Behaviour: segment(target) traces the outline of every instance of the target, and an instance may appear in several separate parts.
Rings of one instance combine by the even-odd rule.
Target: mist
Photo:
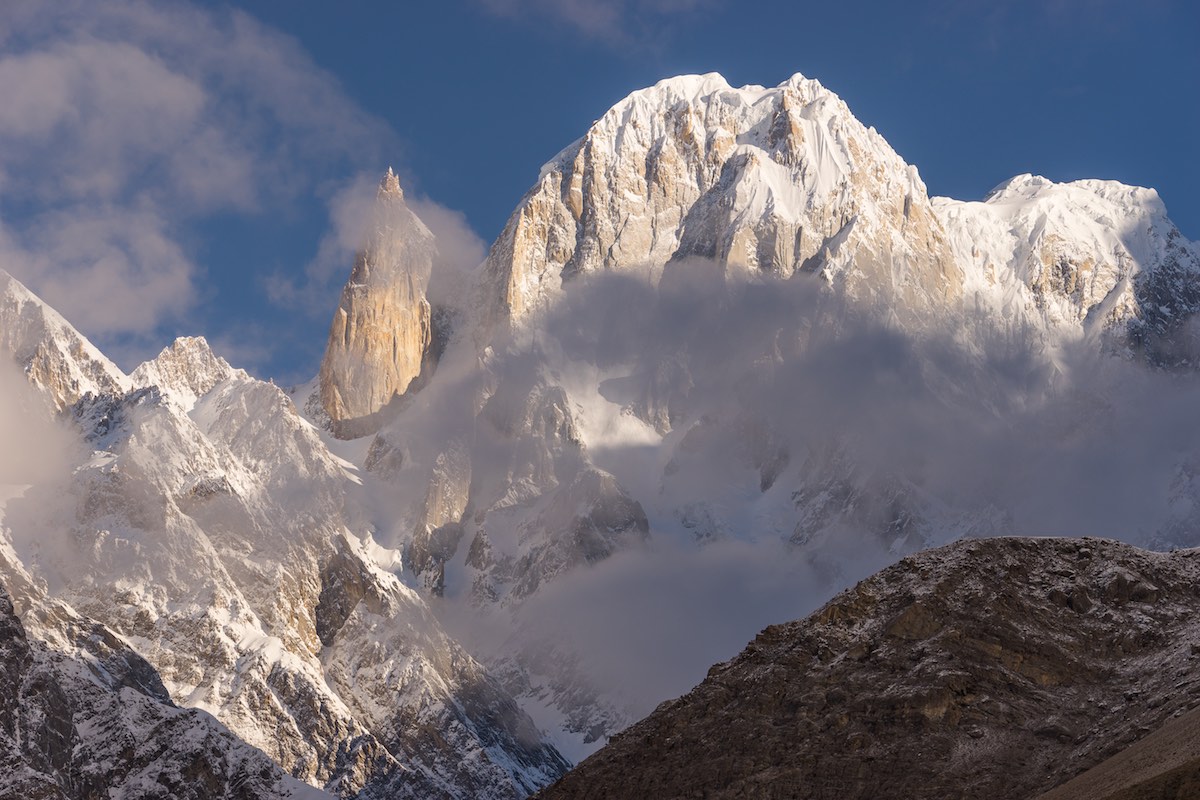
[[[540,345],[553,369],[581,361],[629,375],[601,385],[600,392],[644,416],[668,420],[667,448],[706,424],[713,428],[711,445],[699,440],[673,454],[702,494],[720,490],[740,468],[736,444],[748,419],[788,457],[783,481],[822,451],[837,450],[859,476],[889,476],[950,507],[967,512],[994,506],[1011,517],[1010,533],[1025,535],[1099,535],[1148,545],[1178,518],[1180,482],[1200,445],[1200,431],[1194,423],[1200,386],[1195,373],[1152,368],[1121,347],[1120,340],[1050,342],[999,321],[960,315],[901,326],[884,313],[832,297],[807,274],[784,280],[722,276],[707,265],[671,264],[656,288],[652,275],[599,275],[570,284],[559,310],[545,320],[546,335]],[[662,485],[641,484],[627,486],[641,499],[662,492]],[[603,460],[618,471],[626,454],[610,446]],[[955,530],[944,530],[935,540],[955,539]]]
[[[0,359],[0,492],[11,494],[31,485],[59,479],[66,474],[82,454],[82,446],[77,435],[65,422],[53,417],[46,401],[30,383],[19,367],[7,359]]]
[[[816,609],[846,583],[861,579],[885,564],[882,560],[853,564],[851,573],[829,574],[794,556],[783,542],[723,540],[698,549],[667,538],[647,551],[620,552],[601,564],[579,570],[568,579],[550,583],[521,608],[519,618],[523,633],[575,650],[599,690],[625,699],[636,717],[644,715],[665,699],[681,695],[703,679],[710,666],[734,657],[763,626],[799,619]]]
[[[1107,537],[1158,548],[1200,544],[1200,429],[1193,421],[1200,404],[1200,380],[1193,372],[1153,368],[1133,355],[1116,335],[1103,340],[1049,340],[1001,320],[954,314],[900,324],[887,309],[861,307],[801,273],[787,280],[730,274],[711,262],[689,261],[658,268],[582,276],[566,283],[552,310],[533,322],[528,344],[501,343],[486,364],[491,385],[505,386],[518,398],[542,380],[566,386],[590,462],[612,473],[648,513],[650,542],[550,581],[514,609],[511,629],[487,614],[472,622],[442,606],[447,625],[485,658],[511,636],[542,647],[571,648],[594,687],[626,700],[635,719],[699,682],[710,665],[733,656],[766,625],[803,617],[851,584],[909,553],[966,537],[1003,535]],[[422,427],[438,442],[463,433],[473,420],[462,398],[478,362],[466,346],[426,390]],[[475,452],[475,472],[505,468]]]

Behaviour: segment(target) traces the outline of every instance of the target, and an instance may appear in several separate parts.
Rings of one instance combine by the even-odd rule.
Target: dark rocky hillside
[[[1001,538],[962,542],[909,557],[843,593],[806,620],[766,628],[737,658],[712,668],[704,681],[686,696],[664,704],[538,796],[549,800],[632,797],[678,798],[912,798],[970,800],[1033,798],[1102,762],[1172,721],[1187,726],[1186,711],[1200,702],[1200,551],[1156,553],[1105,540]],[[1142,788],[1178,783],[1150,769]]]

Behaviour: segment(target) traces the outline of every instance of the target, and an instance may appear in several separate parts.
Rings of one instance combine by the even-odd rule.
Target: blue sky
[[[910,3],[735,3],[730,0],[452,0],[436,3],[304,3],[264,0],[239,4],[15,2],[0,7],[0,264],[40,293],[128,369],[178,335],[203,333],[236,364],[286,384],[314,374],[356,235],[354,223],[372,181],[389,163],[399,170],[408,190],[470,260],[490,242],[544,163],[626,93],[676,73],[718,71],[734,84],[777,84],[796,71],[823,81],[919,169],[931,192],[972,200],[1015,173],[1036,172],[1056,180],[1095,176],[1156,187],[1185,236],[1200,236],[1200,11],[1194,2],[1091,0],[916,0]]]

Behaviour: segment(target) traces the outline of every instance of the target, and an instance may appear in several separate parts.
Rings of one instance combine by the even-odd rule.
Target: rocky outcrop
[[[365,248],[358,254],[333,320],[319,378],[320,403],[331,420],[335,434],[348,439],[374,432],[385,422],[387,409],[426,370],[432,334],[431,308],[424,294],[436,255],[435,237],[407,206],[397,176],[389,169],[379,188]]]
[[[438,596],[444,592],[444,565],[456,552],[464,533],[463,525],[469,504],[472,471],[470,453],[466,443],[455,440],[436,456],[411,542],[405,549],[405,563],[418,575],[424,575],[427,586]]]
[[[191,410],[198,399],[209,392],[219,383],[231,377],[236,373],[245,376],[244,371],[235,369],[213,351],[204,337],[179,337],[169,346],[163,349],[155,359],[142,363],[131,374],[130,378],[136,387],[157,386],[170,388],[170,396],[179,402],[185,410]]]
[[[477,601],[501,599],[516,601],[529,596],[543,584],[582,565],[598,563],[618,551],[645,543],[650,535],[647,517],[639,503],[628,496],[611,475],[593,467],[580,471],[567,483],[546,494],[538,512],[519,524],[517,533],[521,546],[514,552],[497,550],[492,544],[487,525],[481,526],[472,543],[468,563],[478,569],[473,588]]]
[[[0,797],[46,800],[98,800],[117,796],[137,800],[168,796],[190,800],[220,797],[232,800],[281,800],[288,798],[315,800],[333,797],[287,776],[266,755],[242,742],[210,716],[199,710],[179,708],[172,702],[154,669],[104,626],[81,620],[61,608],[54,611],[79,652],[58,652],[28,636],[6,592],[0,588]]]
[[[562,774],[570,766],[554,748],[542,742],[542,734],[495,678],[439,629],[433,617],[406,588],[362,557],[348,542],[342,541],[322,572],[323,585],[317,610],[317,630],[322,639],[326,680],[355,717],[372,733],[353,746],[374,745],[383,758],[354,772],[343,771],[345,789],[361,789],[363,797],[457,798],[472,797],[518,800]],[[355,685],[371,675],[386,675],[387,691],[365,691]]]
[[[1101,761],[1200,702],[1200,627],[1196,623],[1200,552],[1152,553],[1106,540],[1001,539],[964,542],[909,557],[842,594],[806,620],[767,628],[734,660],[711,668],[707,678],[688,695],[664,704],[539,796],[546,798],[650,797],[973,798],[1031,798]]]

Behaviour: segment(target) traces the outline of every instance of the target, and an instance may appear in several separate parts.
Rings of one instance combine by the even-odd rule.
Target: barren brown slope
[[[1200,797],[1200,709],[1195,709],[1168,721],[1159,729],[1063,785],[1041,796],[1037,800],[1167,800]]]
[[[1105,796],[1102,800],[1194,800],[1200,796],[1200,761],[1193,761],[1186,764],[1110,795]]]
[[[1030,799],[1113,755],[1184,710],[1200,704],[1200,616],[1200,551],[1153,553],[1106,540],[1006,538],[963,542],[907,558],[843,593],[806,620],[767,628],[739,657],[716,667],[689,695],[664,704],[539,796],[544,798],[697,797]]]

